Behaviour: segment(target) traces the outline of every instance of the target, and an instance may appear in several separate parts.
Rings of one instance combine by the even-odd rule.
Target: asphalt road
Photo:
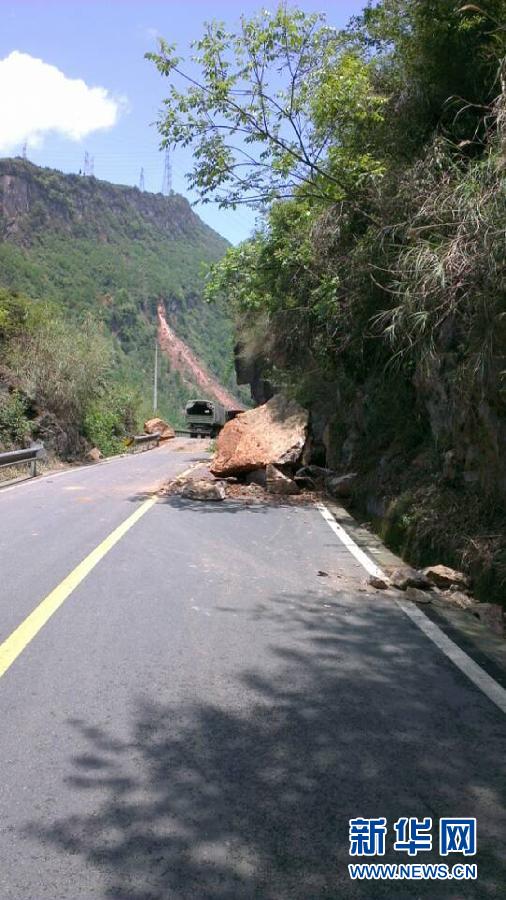
[[[0,678],[0,900],[243,900],[318,900],[322,898],[496,898],[505,893],[505,717],[391,600],[364,590],[364,572],[313,506],[201,504],[165,497],[152,506],[98,562]],[[198,459],[199,445],[178,442],[165,449],[53,476],[0,492],[0,641],[5,641],[41,600],[143,503],[148,493]],[[415,860],[391,850],[393,822],[402,817],[478,817],[478,882],[351,882],[348,875],[348,819],[386,816],[389,828],[385,863],[441,861],[436,853],[421,853]],[[455,855],[448,863],[471,861]]]

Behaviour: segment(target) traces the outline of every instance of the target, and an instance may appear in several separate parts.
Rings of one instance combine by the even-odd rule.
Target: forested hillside
[[[322,18],[279,7],[278,12],[243,21],[236,35],[226,34],[221,25],[211,25],[195,47],[202,74],[186,89],[184,64],[164,44],[153,62],[172,85],[167,114],[159,123],[167,144],[191,143],[198,149],[192,180],[201,193],[233,206],[243,200],[267,210],[265,223],[251,241],[230,250],[215,270],[210,289],[216,298],[227,294],[234,304],[245,361],[260,366],[266,379],[292,393],[311,410],[315,461],[359,473],[354,504],[378,525],[389,544],[416,563],[444,560],[470,571],[481,599],[503,598],[506,585],[506,384],[506,180],[506,3],[502,0],[466,3],[455,0],[379,0],[341,32],[330,28]]]
[[[126,431],[136,428],[150,411],[157,304],[164,301],[173,327],[225,385],[234,388],[232,325],[223,307],[206,304],[202,298],[204,265],[221,258],[228,243],[200,220],[183,197],[154,195],[90,178],[41,169],[22,159],[0,159],[0,337],[1,347],[0,438],[4,444],[15,443],[32,432],[44,437],[64,456],[82,451],[85,439],[112,453]],[[159,398],[161,414],[178,425],[184,401],[195,391],[161,358]]]

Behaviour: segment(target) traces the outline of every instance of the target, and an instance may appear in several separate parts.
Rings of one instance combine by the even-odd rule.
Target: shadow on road
[[[172,507],[183,512],[196,512],[204,514],[233,514],[246,511],[255,514],[264,513],[273,508],[307,508],[313,506],[313,502],[309,500],[305,502],[292,502],[278,498],[245,499],[232,499],[221,501],[193,501],[176,495],[161,496],[159,502]]]
[[[67,853],[81,855],[104,875],[104,896],[116,900],[243,900],[319,900],[323,898],[497,898],[506,875],[501,837],[504,822],[501,796],[504,761],[500,715],[458,673],[429,650],[418,632],[399,616],[385,617],[383,608],[351,606],[343,594],[332,594],[324,605],[320,594],[273,597],[243,614],[270,624],[271,645],[259,668],[238,670],[224,700],[174,703],[143,699],[134,704],[130,740],[79,719],[72,722],[84,750],[72,762],[65,781],[75,793],[76,810],[80,809],[80,792],[92,792],[92,811],[57,821],[48,829],[32,822],[29,833]],[[347,879],[349,817],[386,815],[391,825],[400,816],[476,815],[479,823],[479,883],[381,883],[356,885]],[[389,853],[385,861],[410,862],[411,858]],[[421,862],[434,861],[432,854],[425,854]]]

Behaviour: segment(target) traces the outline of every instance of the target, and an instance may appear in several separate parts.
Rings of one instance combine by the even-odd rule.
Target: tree
[[[352,30],[358,46],[375,61],[375,83],[378,89],[390,98],[384,113],[385,126],[382,138],[391,155],[407,158],[416,155],[437,129],[451,142],[470,153],[481,153],[492,118],[492,103],[501,90],[498,68],[506,53],[505,0],[481,0],[477,3],[467,3],[463,0],[382,0],[378,3],[369,0],[362,14],[354,20]]]
[[[375,93],[371,80],[372,64],[337,31],[325,24],[323,15],[288,10],[281,4],[273,15],[266,11],[250,19],[242,17],[238,34],[228,33],[222,23],[206,23],[204,36],[192,45],[195,52],[191,60],[198,71],[183,69],[174,47],[161,40],[159,53],[146,54],[170,81],[170,91],[158,124],[163,146],[193,146],[195,164],[188,180],[204,202],[216,199],[222,206],[263,205],[301,193],[316,199],[340,200],[365,176],[380,174],[380,167],[368,150],[370,130],[380,120],[384,98]]]

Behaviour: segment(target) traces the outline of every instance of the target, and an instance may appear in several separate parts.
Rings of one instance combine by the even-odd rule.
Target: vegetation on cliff
[[[227,35],[221,25],[210,25],[194,49],[202,76],[185,85],[185,71],[173,48],[163,45],[155,63],[172,84],[160,130],[166,142],[197,145],[193,185],[224,204],[261,203],[265,221],[251,241],[233,249],[215,266],[208,286],[211,296],[231,298],[247,355],[263,357],[266,376],[290,390],[311,409],[314,435],[330,465],[360,469],[356,500],[379,520],[389,542],[415,562],[433,562],[437,554],[472,570],[483,597],[502,596],[506,582],[505,503],[506,491],[506,330],[505,150],[506,146],[506,9],[504,0],[485,0],[477,4],[443,0],[382,0],[369,6],[341,33],[329,28],[321,17],[280,9],[243,22],[239,34]]]
[[[221,258],[228,244],[194,214],[184,197],[154,195],[96,180],[37,167],[23,159],[0,159],[0,328],[4,391],[0,391],[0,442],[17,444],[22,434],[39,433],[36,421],[42,409],[56,419],[69,437],[54,448],[64,455],[77,454],[83,447],[83,438],[98,445],[105,454],[118,450],[126,433],[140,427],[150,408],[157,302],[164,301],[178,335],[186,340],[222,383],[234,387],[232,325],[223,304],[210,306],[202,300],[204,265]],[[159,412],[175,424],[182,424],[182,408],[194,390],[160,357]],[[15,409],[19,427],[6,427]]]

